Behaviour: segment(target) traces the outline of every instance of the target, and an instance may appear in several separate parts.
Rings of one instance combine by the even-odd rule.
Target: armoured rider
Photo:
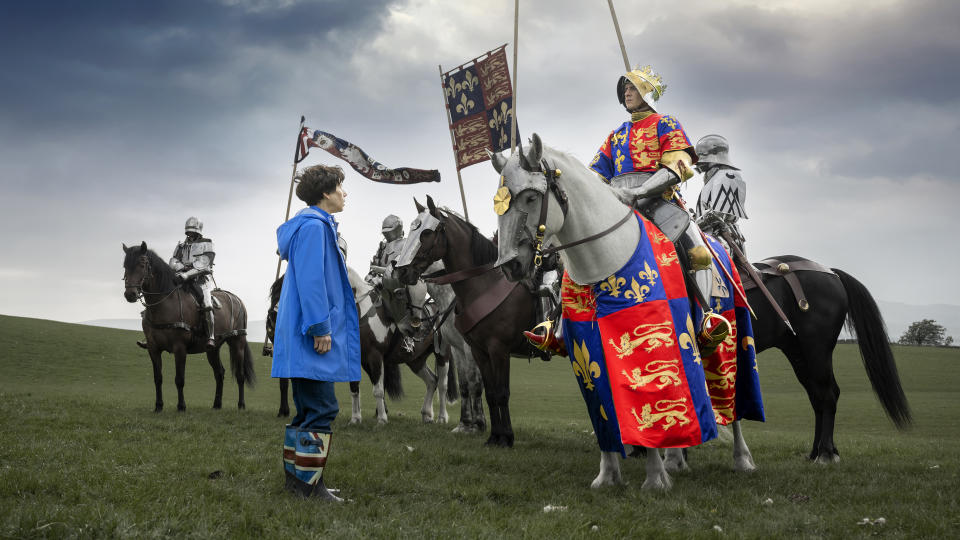
[[[703,185],[697,202],[696,213],[697,222],[701,229],[726,243],[721,233],[726,232],[744,255],[745,253],[745,239],[738,225],[739,219],[748,219],[745,210],[746,186],[741,176],[740,169],[734,166],[729,157],[729,145],[726,139],[719,135],[712,134],[702,137],[697,143],[695,149],[699,159],[695,166],[696,170],[703,174]]]
[[[711,255],[699,229],[682,206],[677,189],[680,183],[692,177],[698,157],[679,121],[671,115],[658,113],[653,106],[667,89],[660,76],[649,65],[626,73],[618,79],[616,90],[618,99],[631,118],[609,133],[589,166],[614,188],[621,200],[637,209],[660,228],[675,245],[684,268],[688,290],[707,313],[711,304],[710,296],[730,294],[723,288],[714,286],[714,275]],[[715,345],[727,337],[722,331],[701,335],[701,341]],[[709,316],[711,328],[730,328],[717,322],[719,315],[713,314]],[[548,334],[543,339],[546,345],[556,338]]]
[[[195,283],[201,291],[201,307],[207,327],[208,337],[206,345],[208,349],[216,348],[216,342],[214,330],[214,322],[215,318],[211,295],[214,286],[212,278],[212,271],[215,255],[213,241],[202,236],[203,224],[195,217],[189,217],[185,224],[186,239],[178,244],[169,262],[169,266],[176,272],[178,280]]]
[[[403,222],[397,215],[390,214],[383,220],[381,231],[384,238],[381,242],[375,255],[371,260],[371,268],[365,280],[381,291],[382,299],[386,304],[387,310],[395,318],[395,323],[403,336],[402,346],[407,352],[412,352],[415,344],[412,335],[414,329],[408,324],[396,324],[402,318],[397,315],[403,313],[412,305],[413,296],[419,296],[419,290],[410,290],[417,289],[417,285],[406,287],[393,277],[392,264],[400,254],[400,250],[404,242]],[[425,287],[419,284],[421,289],[425,298]]]

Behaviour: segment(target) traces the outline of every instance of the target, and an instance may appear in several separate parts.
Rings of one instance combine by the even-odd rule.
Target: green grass
[[[188,357],[185,413],[177,413],[172,359],[165,357],[164,412],[155,415],[152,376],[147,354],[133,345],[138,333],[0,315],[0,538],[66,537],[279,537],[590,538],[952,537],[960,524],[960,426],[958,422],[960,359],[958,349],[895,347],[899,369],[916,420],[912,430],[900,433],[891,426],[872,393],[854,344],[839,346],[834,364],[841,390],[836,436],[842,462],[823,467],[804,460],[812,445],[813,417],[806,397],[784,357],[774,350],[761,355],[760,366],[768,422],[746,424],[745,432],[759,470],[749,476],[733,473],[730,445],[715,441],[691,451],[692,472],[674,475],[674,490],[653,494],[640,491],[644,471],[642,459],[622,463],[629,485],[595,490],[587,488],[599,468],[598,450],[568,363],[513,360],[511,406],[517,441],[512,450],[483,447],[486,435],[452,435],[460,404],[451,407],[451,425],[423,425],[419,413],[424,384],[403,367],[407,398],[389,403],[390,424],[376,426],[369,381],[362,382],[364,424],[349,427],[349,397],[346,385],[337,385],[341,405],[325,479],[355,502],[344,506],[295,499],[282,491],[281,446],[284,420],[277,418],[278,382],[269,378],[269,359],[256,356],[260,386],[246,393],[247,411],[236,411],[236,383],[225,382],[223,410],[212,411],[213,378],[204,356]],[[886,519],[886,525],[857,525],[863,517]],[[564,511],[544,513],[545,505],[564,506]]]

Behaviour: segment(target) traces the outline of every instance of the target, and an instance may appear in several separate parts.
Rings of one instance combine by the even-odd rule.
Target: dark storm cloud
[[[5,67],[0,76],[4,130],[21,135],[36,129],[82,130],[96,124],[102,130],[104,122],[127,128],[148,119],[154,121],[153,130],[184,116],[227,111],[264,98],[271,88],[269,79],[277,74],[267,55],[251,54],[266,51],[298,57],[311,49],[317,61],[349,50],[360,36],[377,28],[386,2],[365,3],[364,9],[351,9],[349,3],[332,1],[281,3],[268,9],[254,9],[256,4],[187,1],[133,2],[119,0],[103,2],[39,2],[5,3],[0,10],[0,59]],[[217,76],[229,71],[230,75],[218,80]],[[217,82],[204,84],[205,79]]]

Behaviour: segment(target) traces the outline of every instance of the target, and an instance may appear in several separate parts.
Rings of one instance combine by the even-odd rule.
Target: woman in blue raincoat
[[[286,428],[284,444],[284,462],[287,489],[301,495],[341,501],[325,487],[322,476],[330,446],[331,424],[340,410],[334,391],[334,382],[359,381],[361,367],[358,317],[343,255],[338,247],[338,224],[332,215],[344,209],[346,193],[342,187],[344,175],[340,168],[318,165],[306,169],[300,174],[296,194],[307,206],[277,229],[278,252],[288,263],[278,307],[272,371],[272,377],[290,378],[297,414]]]

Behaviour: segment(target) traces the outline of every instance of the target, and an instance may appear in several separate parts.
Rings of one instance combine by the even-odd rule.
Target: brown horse
[[[238,409],[245,409],[244,384],[252,387],[255,382],[253,356],[246,338],[247,315],[243,303],[233,294],[223,290],[215,290],[212,294],[219,306],[215,311],[216,348],[210,352],[205,349],[206,337],[198,302],[182,283],[177,283],[174,270],[143,242],[140,246],[132,247],[123,246],[125,254],[124,265],[125,299],[130,303],[140,300],[145,307],[142,323],[152,364],[156,390],[155,413],[163,410],[161,357],[162,351],[174,354],[176,369],[175,383],[178,391],[178,411],[186,410],[183,391],[186,355],[205,352],[214,373],[216,387],[213,409],[221,409],[224,372],[218,349],[225,341],[229,346],[231,369],[239,388]]]
[[[512,448],[514,437],[509,411],[510,355],[530,357],[535,352],[523,336],[522,331],[533,326],[538,299],[523,285],[508,283],[502,272],[491,265],[497,259],[497,247],[472,225],[449,210],[437,208],[428,195],[428,208],[416,203],[419,215],[411,225],[411,231],[404,243],[396,267],[398,277],[405,283],[412,283],[435,261],[442,260],[448,276],[460,275],[465,277],[450,282],[458,302],[456,325],[469,345],[481,373],[489,411],[491,434],[485,444]]]

